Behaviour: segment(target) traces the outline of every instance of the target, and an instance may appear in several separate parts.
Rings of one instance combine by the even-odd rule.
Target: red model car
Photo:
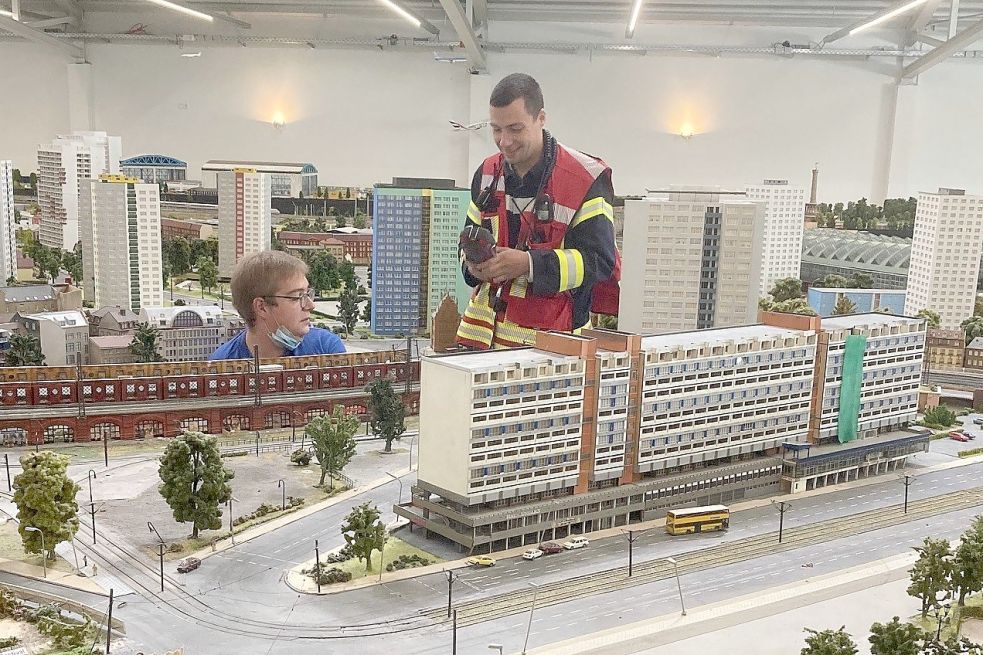
[[[961,432],[954,431],[949,433],[949,438],[961,442],[967,442],[971,439],[965,434]]]

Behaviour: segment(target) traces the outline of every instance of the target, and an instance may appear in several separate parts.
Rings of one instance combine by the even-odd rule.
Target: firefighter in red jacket
[[[575,331],[590,325],[590,312],[617,315],[620,256],[614,242],[611,170],[602,160],[558,144],[546,129],[542,90],[531,76],[518,73],[507,76],[497,84],[490,98],[490,123],[499,153],[488,157],[474,175],[468,220],[461,238],[463,273],[468,284],[475,288],[457,333],[457,343],[476,349],[511,347],[534,344],[536,330]],[[475,243],[483,237],[488,243],[481,256]]]

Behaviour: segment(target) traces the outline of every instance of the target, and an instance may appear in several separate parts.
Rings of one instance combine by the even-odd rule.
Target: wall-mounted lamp
[[[688,124],[681,127],[679,134],[680,137],[687,140],[691,139],[695,133],[691,125]]]
[[[272,125],[275,129],[280,130],[285,126],[284,116],[278,112],[272,119]]]

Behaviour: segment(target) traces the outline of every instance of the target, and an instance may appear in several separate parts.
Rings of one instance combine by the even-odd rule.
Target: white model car
[[[538,548],[534,548],[532,549],[528,549],[522,553],[522,558],[526,560],[533,560],[538,558],[544,555],[544,552]]]
[[[585,537],[579,536],[571,539],[563,543],[563,548],[567,550],[579,549],[585,547],[589,545],[589,540]]]

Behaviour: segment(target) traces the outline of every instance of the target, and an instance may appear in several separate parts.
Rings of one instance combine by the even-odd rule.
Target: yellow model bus
[[[712,505],[684,509],[670,510],[667,514],[665,528],[670,535],[677,535],[722,530],[727,529],[729,525],[730,512],[728,507],[723,505]]]

